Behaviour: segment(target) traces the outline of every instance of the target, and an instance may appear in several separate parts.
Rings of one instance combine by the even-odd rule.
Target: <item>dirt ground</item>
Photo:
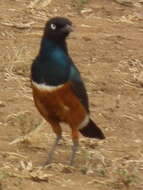
[[[0,190],[22,190],[34,188],[36,190],[59,190],[63,189],[92,190],[143,190],[143,1],[139,0],[48,0],[0,0],[0,106]],[[33,102],[30,85],[30,66],[34,58],[37,54],[44,24],[50,18],[58,15],[68,17],[74,23],[74,31],[68,39],[69,50],[73,59],[80,70],[86,85],[89,94],[91,115],[94,120],[103,130],[106,136],[104,141],[93,140],[85,138],[81,136],[80,141],[80,147],[74,167],[69,167],[68,164],[69,155],[71,151],[71,144],[70,131],[65,127],[64,139],[61,143],[56,151],[53,164],[43,168],[41,166],[47,158],[48,151],[52,144],[55,137],[49,125],[45,122],[36,109]],[[15,139],[21,141],[16,143]],[[35,129],[33,133],[29,132]]]

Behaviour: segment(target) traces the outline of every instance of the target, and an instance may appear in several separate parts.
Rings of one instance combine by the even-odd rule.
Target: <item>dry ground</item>
[[[22,0],[0,0],[0,105],[0,190],[23,190],[27,189],[44,190],[76,189],[80,190],[84,189],[95,190],[143,190],[143,1],[139,0],[64,0]],[[30,66],[39,49],[39,44],[44,24],[49,18],[56,15],[66,16],[72,20],[75,26],[74,32],[68,40],[69,50],[74,60],[81,72],[89,93],[91,113],[92,117],[105,133],[107,138],[103,141],[93,140],[81,137],[80,148],[77,157],[75,167],[71,168],[67,166],[71,145],[70,133],[65,128],[64,138],[66,139],[60,144],[55,156],[54,163],[46,168],[41,168],[40,165],[46,160],[48,151],[53,141],[54,136],[50,128],[45,121],[42,120],[33,103],[29,77]],[[36,127],[38,127],[36,131],[32,134],[23,142],[14,144],[10,144],[14,139],[27,134]]]

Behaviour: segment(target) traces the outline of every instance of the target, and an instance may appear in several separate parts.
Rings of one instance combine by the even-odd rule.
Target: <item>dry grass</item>
[[[118,40],[119,35],[110,31],[106,35],[106,31],[98,33],[98,29],[102,31],[103,19],[100,14],[90,18],[93,13],[87,11],[83,12],[83,18],[87,14],[90,19],[86,21],[82,20],[82,24],[77,16],[71,18],[81,26],[83,26],[78,28],[83,36],[79,38],[84,47],[76,45],[71,43],[71,51],[76,59],[85,64],[81,66],[87,86],[91,103],[92,116],[96,116],[97,120],[107,135],[107,139],[101,142],[80,137],[80,148],[77,155],[75,167],[70,167],[67,165],[72,143],[71,138],[69,133],[64,133],[64,139],[59,146],[55,154],[53,163],[45,167],[40,166],[43,161],[46,160],[48,150],[52,143],[55,136],[50,130],[46,131],[47,123],[41,119],[34,106],[32,99],[29,76],[30,66],[35,53],[29,51],[35,48],[35,44],[31,45],[29,41],[34,43],[33,36],[40,37],[42,28],[36,26],[41,26],[41,19],[43,23],[51,13],[44,11],[57,1],[31,1],[26,4],[27,13],[31,15],[31,20],[25,23],[8,20],[1,21],[1,26],[7,29],[2,31],[0,35],[8,39],[6,45],[10,40],[13,45],[8,46],[0,57],[1,63],[0,70],[2,74],[1,79],[1,85],[5,85],[1,93],[1,97],[0,106],[2,119],[0,123],[0,129],[2,133],[1,138],[0,163],[0,184],[10,184],[13,178],[15,182],[19,180],[24,181],[28,184],[35,182],[42,186],[44,182],[60,188],[77,187],[78,181],[87,188],[91,189],[128,190],[141,190],[143,186],[142,179],[143,164],[142,141],[141,137],[142,131],[141,127],[143,121],[141,101],[143,92],[142,88],[143,84],[142,74],[143,64],[141,56],[134,55],[131,57],[126,50],[118,49],[122,53],[119,58],[116,51],[116,46],[111,50],[113,54],[108,54],[108,48],[117,44],[123,46],[130,42],[124,33],[124,38]],[[128,15],[116,18],[105,17],[104,21],[107,28],[115,28],[114,24],[118,22],[120,26],[125,27],[125,26],[134,28],[137,17]],[[75,1],[77,9],[81,11],[88,1]],[[105,55],[111,56],[114,55],[116,59],[109,61]],[[95,41],[90,41],[87,31]],[[95,37],[93,33],[93,28],[95,28],[97,33]],[[98,27],[93,26],[94,18]],[[21,43],[22,37],[28,40]],[[125,50],[128,56],[122,57]],[[58,14],[59,8],[52,14]],[[93,76],[96,69],[97,77]],[[77,55],[77,48],[81,56]],[[89,73],[85,70],[89,69]],[[15,41],[17,37],[18,42]],[[90,23],[91,19],[93,23]]]
[[[143,154],[140,154],[140,158],[136,159],[131,157],[126,159],[124,155],[120,157],[108,157],[110,151],[109,148],[104,147],[104,143],[108,144],[112,143],[108,139],[103,142],[99,143],[99,144],[93,140],[82,138],[81,141],[81,146],[79,151],[77,155],[77,160],[78,166],[74,167],[70,167],[65,164],[60,164],[54,163],[44,168],[42,167],[35,167],[31,160],[29,161],[28,157],[24,152],[24,155],[19,152],[0,152],[0,155],[5,155],[9,161],[8,162],[4,162],[0,169],[0,179],[4,180],[10,177],[40,182],[46,182],[57,185],[66,186],[74,184],[74,181],[70,180],[64,180],[63,175],[79,173],[80,176],[85,176],[94,177],[94,179],[86,181],[86,185],[90,186],[95,184],[99,184],[103,188],[110,187],[113,189],[122,189],[139,188],[142,186],[141,179],[143,167]],[[27,122],[29,122],[28,118],[31,113],[27,110],[15,113],[9,114],[6,119],[8,125],[12,123],[20,124],[21,128],[20,127],[21,132],[24,136],[19,137],[15,140],[11,142],[11,145],[18,143],[29,143],[33,142],[31,138],[37,138],[40,134],[41,127],[43,126],[43,123],[40,124],[34,132],[30,132],[31,128],[24,127]],[[29,86],[25,85],[25,84],[29,83],[29,79],[23,76],[19,76],[14,72],[14,68],[15,62],[22,62],[21,54],[17,53],[13,60],[9,58],[12,64],[9,67],[5,69],[5,81],[9,83],[10,82],[14,82],[17,87],[16,97],[20,98],[21,96],[31,101],[32,99],[30,92]],[[130,71],[132,75],[134,81],[124,81],[124,85],[130,87],[134,87],[138,84],[137,77],[140,71],[140,67],[143,65],[139,62],[139,64],[131,66]],[[70,136],[64,136],[65,141],[57,151],[55,155],[57,158],[61,155],[67,155],[67,148],[69,151],[71,147],[71,143]],[[137,115],[128,113],[128,115],[123,114],[122,118],[124,117],[133,121],[138,120]],[[46,135],[46,137],[50,143],[53,141],[54,135]],[[12,164],[15,159],[18,164]],[[119,104],[119,100],[117,100],[117,104]],[[132,62],[133,64],[137,62]],[[38,145],[34,145],[35,147]]]

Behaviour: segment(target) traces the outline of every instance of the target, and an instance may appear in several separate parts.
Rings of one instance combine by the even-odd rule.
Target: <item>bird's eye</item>
[[[56,29],[56,25],[55,24],[51,24],[51,29],[54,30]]]

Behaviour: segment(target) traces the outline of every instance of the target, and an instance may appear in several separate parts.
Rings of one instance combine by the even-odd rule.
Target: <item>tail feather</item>
[[[103,133],[99,127],[97,127],[97,125],[90,119],[89,123],[83,128],[79,130],[83,136],[91,138],[105,139],[105,137]]]

